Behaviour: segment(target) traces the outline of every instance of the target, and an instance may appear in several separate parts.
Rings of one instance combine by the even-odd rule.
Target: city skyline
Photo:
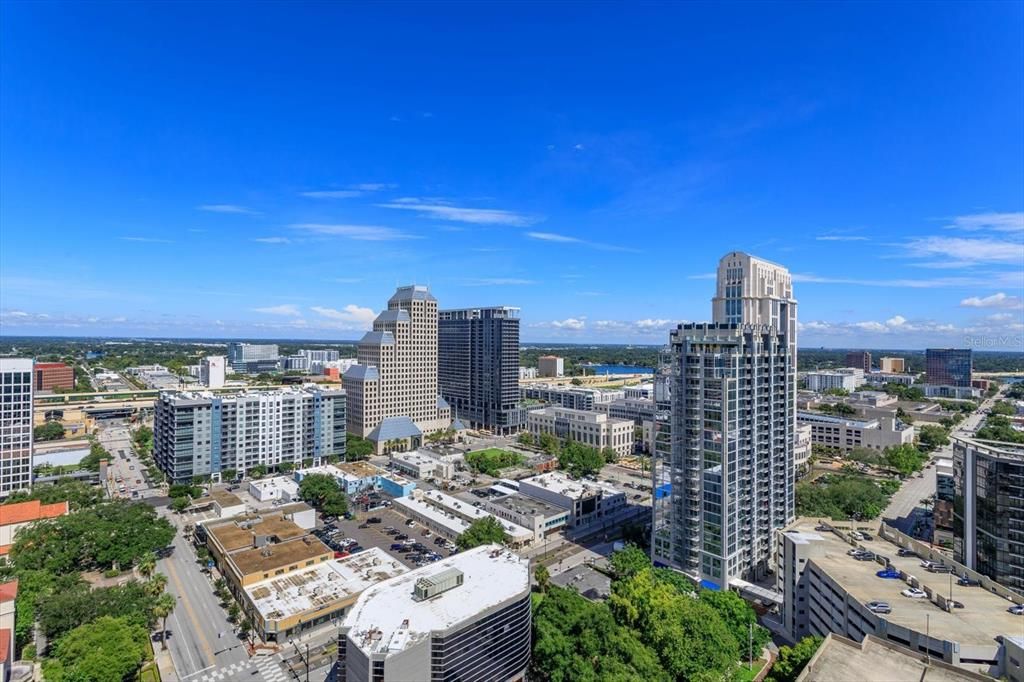
[[[241,17],[227,4],[170,10],[163,6],[5,4],[0,47],[5,96],[0,104],[0,174],[6,194],[0,209],[0,328],[4,334],[181,337],[355,339],[371,326],[383,295],[399,284],[427,284],[445,308],[505,305],[522,308],[522,341],[662,344],[677,323],[703,321],[713,292],[711,267],[724,252],[743,251],[786,266],[799,289],[801,346],[907,348],[965,345],[965,337],[984,337],[987,348],[1020,350],[1024,329],[1024,144],[1019,3],[978,3],[933,7],[893,6],[882,24],[869,6],[747,5],[739,16],[692,4],[633,9],[600,7],[584,16],[566,6],[458,7],[460,31],[438,41],[457,6],[329,6],[316,11],[260,4]],[[167,33],[193,47],[170,60],[159,37]],[[619,45],[607,53],[589,47],[604,43]]]

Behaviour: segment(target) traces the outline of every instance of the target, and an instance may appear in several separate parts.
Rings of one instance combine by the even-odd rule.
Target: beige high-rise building
[[[880,360],[881,373],[905,373],[905,362],[904,358],[898,357],[882,357]]]
[[[348,432],[368,439],[376,443],[378,452],[405,449],[419,445],[423,434],[449,428],[451,424],[450,408],[438,393],[438,302],[426,286],[412,285],[398,288],[388,302],[388,306],[374,321],[372,331],[366,333],[359,343],[357,352],[358,364],[349,368],[342,378],[348,397]]]

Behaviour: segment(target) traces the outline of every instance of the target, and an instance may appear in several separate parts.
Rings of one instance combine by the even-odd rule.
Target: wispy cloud
[[[388,227],[368,225],[334,224],[302,223],[289,226],[293,229],[316,235],[341,237],[361,241],[387,241],[419,239],[419,236]]]
[[[534,280],[514,278],[481,278],[467,280],[463,281],[466,286],[507,286],[532,285],[538,283]]]
[[[1024,232],[1024,212],[990,212],[954,217],[952,224],[948,225],[947,229],[958,229],[969,231],[989,230],[1001,232]]]
[[[973,238],[930,236],[911,240],[905,245],[907,258],[934,258],[942,261],[955,261],[967,264],[1013,264],[1018,265],[1024,261],[1024,243],[991,238]]]
[[[603,333],[653,335],[663,335],[678,325],[680,321],[656,318],[646,318],[633,321],[611,320],[598,320],[593,323],[593,329]]]
[[[271,306],[251,309],[255,312],[264,314],[297,317],[301,317],[301,313],[297,306],[292,304],[280,304],[282,305]]]
[[[345,277],[343,278],[332,278],[327,281],[342,284],[351,284],[363,282],[362,278]]]
[[[125,236],[118,239],[125,241],[143,243],[161,243],[166,244],[173,243],[172,241],[166,239],[136,236]]]
[[[314,306],[309,309],[321,316],[337,323],[339,328],[352,329],[369,329],[376,315],[372,309],[358,306],[354,304],[349,304],[340,310],[328,307]]]
[[[627,247],[620,246],[586,240],[562,234],[546,232],[528,232],[524,235],[531,239],[542,241],[565,244],[575,244],[599,250],[638,253],[638,250]]]
[[[852,242],[857,241],[869,241],[869,238],[864,236],[840,235],[821,235],[814,238],[818,241]]]
[[[696,280],[713,280],[717,279],[717,273],[712,272],[710,273],[704,273],[689,275],[688,274],[687,279]],[[795,278],[797,276],[794,276],[794,281],[796,281]]]
[[[196,210],[219,213],[234,214],[261,215],[258,211],[243,206],[231,204],[208,204],[198,206]]]
[[[360,183],[346,186],[346,189],[334,190],[322,190],[301,192],[300,195],[308,198],[327,199],[335,199],[356,198],[367,194],[397,187],[397,185],[389,183]]]
[[[960,307],[981,308],[1000,308],[1016,310],[1020,310],[1024,309],[1024,301],[1021,297],[1008,295],[1001,292],[985,297],[971,297],[961,300]]]
[[[1019,273],[1005,272],[1003,273],[987,273],[974,276],[909,279],[864,279],[820,276],[804,273],[796,273],[792,275],[794,282],[799,283],[837,284],[876,287],[913,288],[929,288],[975,286],[1012,286],[1015,280],[1021,280],[1023,276]]]
[[[286,237],[261,237],[253,239],[254,242],[269,244],[287,244],[292,243],[290,239]]]
[[[376,205],[379,207],[417,212],[422,215],[436,219],[475,224],[489,224],[524,227],[537,223],[541,218],[507,210],[461,207],[450,205],[442,202],[423,200],[416,198],[407,197],[399,200]]]

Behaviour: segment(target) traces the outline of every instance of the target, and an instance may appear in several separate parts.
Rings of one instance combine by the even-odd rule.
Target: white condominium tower
[[[406,447],[418,444],[422,434],[445,429],[451,425],[450,410],[438,391],[438,301],[424,285],[399,287],[388,302],[388,306],[374,321],[372,331],[366,333],[359,343],[357,353],[358,363],[347,370],[342,378],[348,398],[348,429],[350,433],[371,439],[378,445],[378,450],[390,448],[387,443],[401,441]]]
[[[657,557],[698,578],[726,589],[731,579],[763,576],[770,563],[773,530],[787,525],[794,519],[794,445],[796,422],[796,307],[790,274],[785,268],[740,252],[730,252],[720,260],[712,323],[683,324],[671,333],[673,376],[672,399],[671,505],[669,510],[670,542]]]
[[[0,358],[0,435],[0,500],[15,491],[31,488],[32,478],[33,426],[33,359]]]

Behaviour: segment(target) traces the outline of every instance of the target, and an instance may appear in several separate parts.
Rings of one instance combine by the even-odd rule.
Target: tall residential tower
[[[345,372],[343,381],[348,397],[348,430],[355,435],[368,438],[376,443],[378,451],[392,448],[388,443],[400,443],[406,447],[416,445],[423,434],[448,428],[451,424],[450,409],[438,392],[438,301],[424,285],[399,287],[388,302],[388,308],[379,314],[373,324],[373,329],[360,340],[357,351],[358,363]]]
[[[441,394],[452,408],[454,417],[475,428],[482,428],[501,435],[517,432],[525,422],[524,413],[520,406],[518,378],[519,366],[519,309],[511,307],[490,307],[441,311],[439,315],[439,384]]]
[[[695,577],[725,588],[731,579],[764,576],[771,560],[774,532],[794,519],[794,445],[796,425],[796,307],[790,273],[779,265],[734,251],[720,259],[711,323],[683,324],[671,333],[672,373],[670,545],[662,550],[672,565]]]
[[[0,441],[0,500],[16,491],[30,488],[32,483],[33,421],[33,359],[0,358],[0,426],[0,431],[3,435]]]

